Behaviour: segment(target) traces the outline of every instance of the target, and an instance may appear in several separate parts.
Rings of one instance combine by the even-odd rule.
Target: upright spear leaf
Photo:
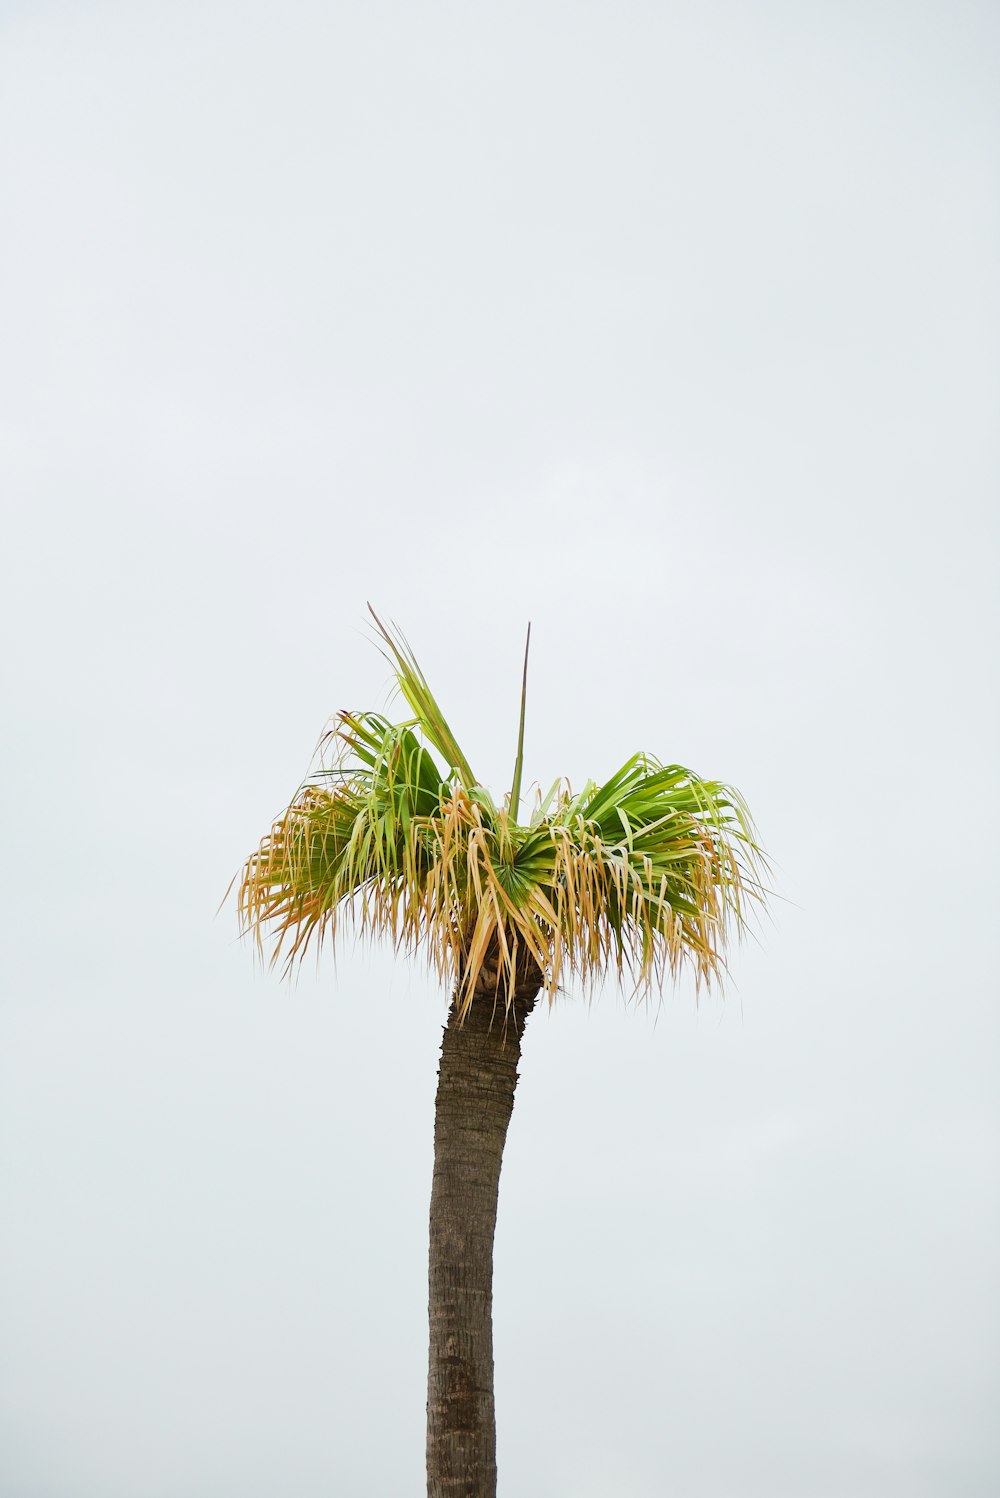
[[[516,758],[509,810],[512,821],[516,822],[518,818],[521,782],[522,778],[527,676],[531,626],[528,622],[523,673],[518,741]]]

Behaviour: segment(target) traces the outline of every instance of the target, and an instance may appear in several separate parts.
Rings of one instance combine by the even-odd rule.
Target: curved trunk
[[[513,1103],[524,1023],[540,988],[533,976],[520,983],[509,1013],[493,991],[477,994],[464,1022],[459,1023],[453,1002],[443,1039],[436,1100],[434,1172],[430,1211],[429,1280],[429,1318],[430,1340],[427,1415],[427,1498],[496,1498],[496,1447],[493,1378],[492,1319],[493,1247],[501,1160]]]

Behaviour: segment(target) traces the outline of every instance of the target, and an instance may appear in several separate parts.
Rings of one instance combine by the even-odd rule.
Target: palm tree
[[[273,942],[273,958],[293,967],[312,943],[335,941],[345,925],[357,934],[389,937],[398,951],[421,949],[451,993],[436,1099],[434,1170],[430,1209],[427,1473],[429,1498],[496,1498],[496,1470],[492,1335],[492,1267],[499,1178],[526,1018],[543,990],[551,999],[570,974],[586,985],[614,972],[640,994],[656,989],[688,962],[698,984],[720,973],[727,930],[744,926],[748,900],[761,899],[763,862],[747,809],[736,791],[637,753],[601,786],[590,782],[576,795],[560,780],[520,819],[527,647],[512,793],[499,805],[472,771],[403,636],[371,613],[412,718],[398,724],[375,712],[339,712],[321,744],[320,765],[242,868],[237,896],[242,925]]]

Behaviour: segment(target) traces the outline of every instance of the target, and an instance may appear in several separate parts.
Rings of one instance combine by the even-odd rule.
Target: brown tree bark
[[[497,1481],[492,1330],[493,1247],[502,1154],[512,1110],[524,1024],[539,992],[540,977],[534,969],[520,976],[509,1010],[493,986],[477,991],[466,1019],[460,1023],[453,1003],[443,1038],[436,1103],[434,1172],[430,1211],[429,1278],[429,1320],[430,1340],[427,1415],[427,1498],[495,1498]]]

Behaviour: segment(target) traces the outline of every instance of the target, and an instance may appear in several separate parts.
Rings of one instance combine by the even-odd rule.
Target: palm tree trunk
[[[430,1340],[427,1416],[427,1498],[496,1498],[496,1450],[492,1332],[493,1246],[502,1155],[512,1108],[524,1025],[540,986],[533,973],[518,988],[508,1013],[494,992],[477,993],[465,1020],[460,1023],[453,1003],[443,1038],[436,1103],[434,1172],[430,1211],[429,1278],[429,1320]]]

